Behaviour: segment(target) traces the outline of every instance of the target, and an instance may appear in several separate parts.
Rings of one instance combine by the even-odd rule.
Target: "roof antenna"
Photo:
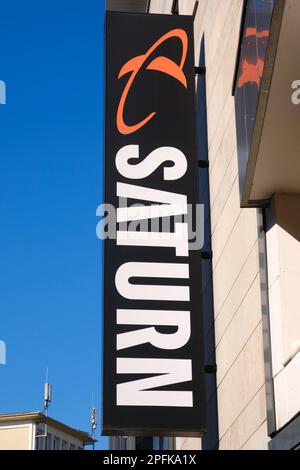
[[[46,370],[46,378],[44,388],[44,404],[45,424],[45,448],[47,449],[48,428],[48,411],[49,405],[52,400],[52,386],[48,381],[48,367]]]
[[[52,400],[52,386],[49,382],[48,384],[48,367],[46,370],[46,379],[44,389],[44,409],[46,417],[48,415],[48,411],[49,405]]]
[[[95,434],[97,426],[97,416],[96,409],[94,406],[94,395],[92,392],[92,402],[91,419],[91,427],[93,439],[93,450],[95,450]]]
[[[44,410],[45,420],[44,422],[45,426],[44,430],[44,434],[36,435],[36,438],[45,438],[45,444],[44,449],[47,450],[48,427],[48,411],[49,405],[52,400],[52,386],[48,381],[48,367],[46,370],[46,377],[44,387]]]

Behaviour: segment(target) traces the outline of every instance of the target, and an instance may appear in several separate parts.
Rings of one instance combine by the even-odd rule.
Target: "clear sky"
[[[102,201],[103,93],[103,26],[104,0],[0,0],[0,80],[5,80],[7,87],[7,105],[0,105],[0,337],[7,344],[7,365],[0,365],[0,413],[42,410],[45,369],[49,367],[49,380],[53,385],[53,402],[50,409],[51,416],[77,428],[89,431],[92,391],[99,411],[101,406],[101,243],[96,237],[96,207]],[[99,448],[106,447],[106,440],[99,437],[100,424],[98,430]]]

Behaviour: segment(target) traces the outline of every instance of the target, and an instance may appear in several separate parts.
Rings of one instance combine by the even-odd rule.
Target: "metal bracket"
[[[209,160],[198,160],[198,167],[201,168],[209,168]]]
[[[213,256],[213,252],[211,251],[201,251],[200,254],[201,259],[206,260],[212,260]]]
[[[205,75],[206,73],[206,67],[200,66],[195,66],[195,74],[198,75]]]
[[[210,374],[216,374],[217,372],[217,365],[215,364],[213,365],[205,365],[205,373]]]

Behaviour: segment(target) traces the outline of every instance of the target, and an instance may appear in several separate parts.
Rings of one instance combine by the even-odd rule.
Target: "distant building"
[[[155,450],[174,450],[176,445],[175,438],[170,437],[136,437],[132,436],[128,437],[111,436],[109,439],[109,450]]]
[[[47,417],[47,439],[45,436],[45,422],[46,418],[44,414],[40,412],[30,412],[24,413],[0,414],[0,450],[83,450],[85,445],[91,445],[93,441],[92,437],[87,433],[73,428],[51,418]]]

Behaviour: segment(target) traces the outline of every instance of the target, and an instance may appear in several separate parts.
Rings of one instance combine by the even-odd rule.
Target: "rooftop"
[[[46,417],[43,413],[39,411],[33,412],[24,412],[18,413],[0,414],[0,423],[6,422],[23,421],[33,421],[42,423],[45,422]],[[48,417],[47,421],[49,425],[80,440],[85,444],[89,444],[93,443],[93,438],[86,432],[73,428],[62,423],[50,417]]]

